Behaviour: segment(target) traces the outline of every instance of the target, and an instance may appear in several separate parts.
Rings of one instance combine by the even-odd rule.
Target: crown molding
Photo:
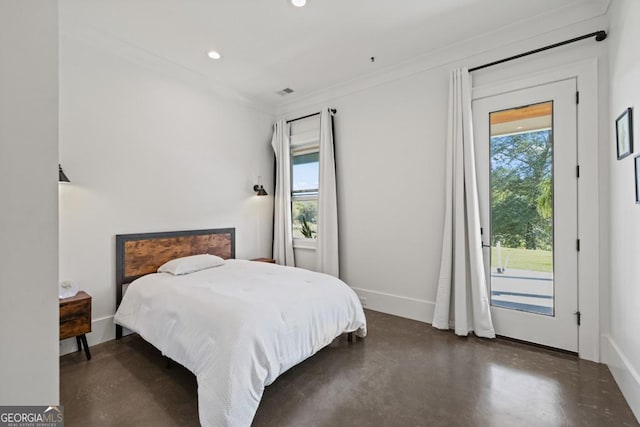
[[[300,94],[295,98],[281,103],[269,103],[235,89],[208,75],[121,39],[114,35],[96,29],[85,23],[74,22],[72,27],[60,24],[60,36],[70,38],[104,50],[138,65],[180,80],[204,87],[220,98],[270,115],[283,116],[298,110],[325,103],[330,100],[442,66],[448,64],[459,64],[471,67],[484,60],[489,60],[506,55],[510,52],[517,53],[528,46],[539,47],[535,44],[545,40],[545,35],[554,34],[568,27],[584,23],[606,14],[611,0],[596,0],[590,1],[576,0],[569,4],[520,21],[516,21],[483,34],[433,50],[411,59],[356,78],[305,94]],[[504,38],[505,32],[510,37]]]
[[[282,117],[308,110],[341,97],[446,65],[471,67],[479,64],[540,47],[542,45],[557,42],[559,38],[578,36],[594,28],[607,29],[606,13],[610,0],[599,0],[586,3],[579,0],[559,8],[509,24],[478,36],[439,48],[409,60],[357,78],[306,94],[300,94],[298,98],[277,104],[277,116]],[[504,34],[510,35],[505,39]]]

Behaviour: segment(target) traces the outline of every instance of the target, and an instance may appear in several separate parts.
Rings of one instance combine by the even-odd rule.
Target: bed
[[[331,276],[293,267],[235,259],[235,228],[121,235],[116,236],[116,287],[117,311],[114,318],[117,339],[122,337],[124,327],[137,333],[167,356],[189,369],[197,377],[199,418],[202,426],[250,426],[265,388],[284,372],[317,352],[343,333],[354,333],[359,337],[366,337],[366,321],[362,307],[355,293],[343,282]],[[225,260],[223,265],[180,276],[156,272],[159,266],[172,259],[206,253],[221,257]]]

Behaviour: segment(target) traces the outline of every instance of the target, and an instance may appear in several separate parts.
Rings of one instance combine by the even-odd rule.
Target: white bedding
[[[354,331],[360,337],[366,336],[366,321],[362,307],[355,293],[343,282],[331,276],[302,269],[241,260],[226,260],[225,265],[181,276],[175,276],[165,273],[149,274],[130,284],[114,319],[116,323],[136,332],[166,355],[192,371],[197,376],[199,416],[202,426],[250,426],[265,388],[288,369],[309,357],[327,345],[340,334]]]

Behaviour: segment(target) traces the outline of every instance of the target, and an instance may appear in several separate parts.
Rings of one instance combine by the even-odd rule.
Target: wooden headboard
[[[121,303],[123,292],[123,287],[134,280],[147,274],[156,272],[160,266],[171,259],[199,254],[210,254],[219,256],[225,259],[235,258],[235,228],[197,230],[116,235],[116,309]],[[116,325],[116,338],[122,338],[122,328]]]

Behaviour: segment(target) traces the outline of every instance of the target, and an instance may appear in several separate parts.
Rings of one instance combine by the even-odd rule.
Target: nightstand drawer
[[[60,322],[73,319],[90,314],[91,308],[91,300],[87,299],[88,300],[83,300],[75,301],[63,304],[60,304]]]
[[[87,313],[81,316],[65,320],[61,319],[60,322],[60,329],[59,333],[60,335],[59,339],[64,339],[73,337],[91,332],[91,322],[90,317]]]

